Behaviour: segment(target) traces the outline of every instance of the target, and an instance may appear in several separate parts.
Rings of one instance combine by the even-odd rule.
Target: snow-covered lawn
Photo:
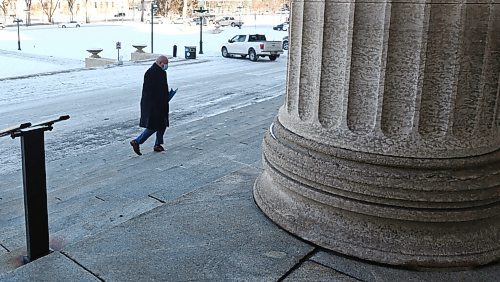
[[[130,60],[130,54],[136,50],[132,45],[139,44],[149,45],[143,50],[151,53],[151,25],[138,22],[120,22],[116,23],[97,23],[87,24],[79,28],[58,28],[56,24],[52,26],[20,26],[21,51],[18,50],[18,44],[17,27],[11,26],[0,31],[0,79],[33,74],[70,69],[83,68],[85,58],[91,55],[85,50],[98,47],[104,50],[98,55],[105,58],[117,59],[116,42],[121,42],[120,58],[125,62]],[[272,26],[283,21],[283,16],[257,16],[244,17],[245,24],[241,29],[230,27],[224,27],[220,33],[214,33],[214,26],[203,27],[202,39],[203,43],[203,54],[199,54],[200,26],[186,26],[175,24],[154,24],[153,29],[153,53],[173,56],[173,46],[177,45],[177,56],[184,58],[184,46],[197,46],[197,57],[204,58],[220,56],[220,47],[222,43],[236,34],[243,33],[257,33],[266,34],[269,40],[281,40],[288,33],[283,31],[273,31]]]

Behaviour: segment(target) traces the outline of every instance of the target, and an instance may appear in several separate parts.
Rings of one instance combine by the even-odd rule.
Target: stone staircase
[[[136,156],[128,143],[142,129],[136,128],[133,135],[124,137],[105,147],[94,150],[89,149],[85,155],[74,156],[47,163],[47,181],[49,220],[50,246],[53,250],[60,250],[87,237],[107,230],[112,227],[136,217],[192,191],[196,190],[230,173],[247,166],[260,168],[261,159],[260,144],[264,135],[282,102],[282,96],[262,102],[266,106],[252,105],[178,126],[172,125],[165,134],[166,153],[154,153],[152,149],[154,135],[141,147],[143,156]],[[0,196],[0,274],[11,271],[20,265],[20,258],[26,251],[23,192],[21,170],[3,177]],[[270,102],[274,111],[269,111]]]

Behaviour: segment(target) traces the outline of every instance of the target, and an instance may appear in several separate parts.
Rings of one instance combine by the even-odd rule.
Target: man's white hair
[[[159,64],[162,62],[168,62],[168,58],[166,56],[162,55],[161,55],[156,59],[156,63]]]

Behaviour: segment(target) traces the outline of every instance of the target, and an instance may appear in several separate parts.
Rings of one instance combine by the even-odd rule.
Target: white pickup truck
[[[257,34],[246,34],[244,35],[237,35],[232,38],[228,40],[228,42],[221,47],[221,52],[223,57],[231,57],[235,55],[239,55],[244,58],[248,56],[250,60],[257,61],[259,57],[268,57],[272,61],[276,60],[283,53],[282,42],[280,41],[267,41],[265,35]]]

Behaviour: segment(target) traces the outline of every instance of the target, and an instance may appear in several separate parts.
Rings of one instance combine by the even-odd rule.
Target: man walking
[[[142,95],[140,105],[141,110],[140,123],[139,125],[145,129],[137,138],[133,139],[130,143],[135,153],[139,155],[143,155],[140,151],[140,144],[142,144],[152,135],[156,132],[156,137],[155,144],[153,148],[154,152],[161,152],[165,150],[162,146],[163,142],[163,136],[167,127],[169,126],[169,98],[168,84],[166,72],[168,68],[168,57],[161,55],[156,60],[150,68],[145,72],[142,91]]]

